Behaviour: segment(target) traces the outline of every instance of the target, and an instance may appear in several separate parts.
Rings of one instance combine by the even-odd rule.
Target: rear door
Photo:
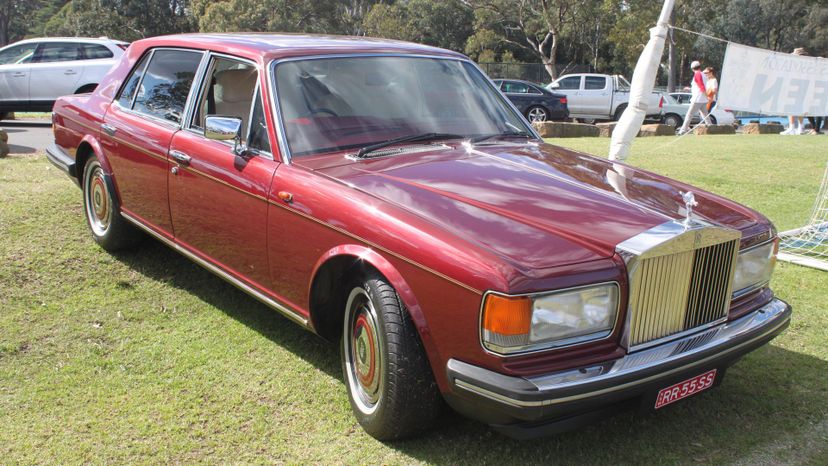
[[[168,158],[169,147],[173,136],[180,128],[184,111],[193,81],[205,54],[199,51],[176,49],[159,48],[147,52],[132,71],[116,98],[107,111],[101,133],[102,144],[113,170],[124,213],[140,221],[160,234],[171,238],[173,231],[168,199],[167,174],[171,167]]]
[[[532,97],[529,93],[531,88],[523,82],[504,80],[501,85],[501,90],[515,105],[523,114],[532,105]]]
[[[26,43],[5,48],[0,53],[0,105],[9,106],[9,110],[15,107],[25,108],[29,98],[29,88],[30,64],[38,43]]]
[[[31,102],[34,106],[51,108],[51,104],[60,96],[73,94],[77,87],[83,64],[82,55],[80,44],[71,42],[44,42],[39,45],[34,55],[30,70],[29,93]]]
[[[583,88],[580,93],[579,100],[585,113],[596,115],[610,115],[611,96],[610,95],[610,80],[603,76],[594,76],[586,75],[583,81]]]

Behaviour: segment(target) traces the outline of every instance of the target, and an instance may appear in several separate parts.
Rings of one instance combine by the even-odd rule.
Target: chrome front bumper
[[[745,354],[767,343],[788,326],[791,315],[791,307],[781,300],[775,299],[762,307],[736,320],[654,347],[632,353],[619,359],[559,372],[530,377],[516,377],[508,376],[452,359],[446,367],[455,399],[463,399],[459,404],[474,410],[495,410],[506,416],[487,416],[488,419],[510,419],[516,422],[540,422],[593,410],[644,395],[711,368],[724,369]]]

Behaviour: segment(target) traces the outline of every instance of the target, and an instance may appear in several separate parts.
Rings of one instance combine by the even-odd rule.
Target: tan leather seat
[[[255,69],[232,69],[221,71],[215,74],[216,84],[214,88],[215,110],[216,115],[241,117],[242,121],[242,135],[246,137],[254,91],[256,85],[257,73]]]

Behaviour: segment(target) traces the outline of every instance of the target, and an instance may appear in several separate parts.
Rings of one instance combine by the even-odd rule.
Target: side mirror
[[[247,149],[241,141],[242,118],[236,117],[208,115],[205,120],[205,127],[204,134],[206,138],[214,140],[224,141],[235,140],[233,151],[236,155],[241,155],[247,152]]]
[[[560,86],[561,85],[557,82],[552,82],[554,83],[550,83],[548,86],[549,89],[558,89]]]

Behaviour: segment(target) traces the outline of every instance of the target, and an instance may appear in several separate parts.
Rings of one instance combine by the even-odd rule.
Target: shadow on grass
[[[749,457],[755,450],[780,441],[788,441],[792,449],[808,433],[808,425],[825,420],[828,415],[828,393],[823,375],[828,373],[828,361],[773,346],[766,346],[747,356],[730,368],[722,386],[652,415],[627,412],[579,430],[537,440],[517,441],[500,435],[484,425],[448,412],[430,433],[417,439],[386,444],[391,448],[422,461],[438,463],[484,462],[489,463],[619,463],[685,463]],[[116,254],[117,258],[145,276],[184,290],[215,307],[337,379],[341,379],[337,346],[311,334],[284,317],[159,242],[148,239],[137,251]]]
[[[164,282],[176,288],[181,289],[215,307],[230,317],[240,322],[334,377],[341,378],[341,373],[337,346],[307,331],[275,310],[265,305],[161,243],[151,238],[146,238],[136,250],[116,253],[114,257],[126,264],[132,269],[152,279]]]

